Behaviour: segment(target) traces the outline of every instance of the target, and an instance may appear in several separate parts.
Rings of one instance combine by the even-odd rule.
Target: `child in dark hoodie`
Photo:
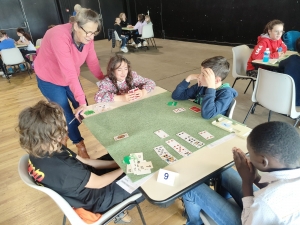
[[[271,20],[265,27],[263,33],[258,38],[257,44],[254,49],[248,61],[247,66],[247,75],[253,77],[257,77],[257,72],[251,62],[254,60],[259,59],[263,59],[264,52],[268,47],[270,52],[270,57],[271,59],[278,58],[284,55],[284,54],[287,50],[287,48],[283,41],[282,42],[281,38],[284,32],[283,30],[284,28],[284,24],[282,21],[278,20]],[[278,47],[282,47],[282,51],[278,52]]]
[[[196,99],[193,101],[201,106],[201,114],[203,118],[208,119],[213,117],[219,114],[225,115],[228,109],[233,98],[234,98],[238,95],[235,89],[230,87],[229,83],[221,83],[226,78],[228,74],[230,69],[230,65],[226,58],[220,56],[216,56],[205,60],[201,63],[201,74],[191,74],[179,84],[173,92],[171,97],[175,100],[179,100]],[[195,80],[198,79],[198,84],[193,85],[189,87],[191,80]]]

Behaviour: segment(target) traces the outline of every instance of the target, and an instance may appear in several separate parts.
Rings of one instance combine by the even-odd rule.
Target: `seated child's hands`
[[[134,101],[135,99],[135,93],[129,93],[122,95],[123,97],[123,101],[126,102]]]
[[[284,56],[286,54],[283,52],[278,52],[279,56],[279,58]]]
[[[142,90],[140,89],[134,92],[136,98],[140,98],[145,96],[147,94],[147,90],[143,89]]]
[[[193,74],[189,75],[186,79],[185,78],[186,82],[190,82],[190,81],[198,79],[199,74]]]
[[[204,68],[202,71],[203,79],[205,80],[205,84],[206,83],[208,88],[214,88],[215,90],[215,85],[216,87],[215,82],[216,82],[215,75],[212,69],[210,68]]]
[[[243,152],[239,149],[235,147],[231,150],[233,151],[233,156],[236,168],[243,181],[244,182],[248,184],[253,184],[256,177],[257,171],[256,169],[250,161],[246,156],[244,152]]]

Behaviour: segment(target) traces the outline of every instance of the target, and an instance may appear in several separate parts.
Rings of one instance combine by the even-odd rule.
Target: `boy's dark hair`
[[[4,34],[2,35],[7,35],[6,31],[2,30],[0,30],[0,33]]]
[[[296,49],[299,54],[300,54],[300,39],[299,37],[296,41]]]
[[[264,34],[268,34],[268,30],[272,30],[274,26],[279,25],[279,24],[284,26],[284,23],[281,21],[276,19],[274,20],[273,20],[267,23],[263,31]]]
[[[230,65],[226,58],[222,56],[217,56],[204,60],[201,64],[201,66],[205,68],[209,68],[212,69],[215,75],[220,77],[222,81],[226,78],[230,70]]]
[[[142,23],[145,21],[145,15],[143,14],[138,14],[138,21]]]
[[[295,128],[291,125],[284,122],[274,121],[272,122],[264,123],[259,125],[254,128],[248,137],[247,141],[250,146],[255,153],[268,155],[269,156],[275,157],[278,161],[286,166],[292,165],[299,161],[300,157],[300,138],[298,133]]]
[[[132,80],[133,80],[130,61],[125,58],[124,56],[116,54],[115,56],[111,57],[107,67],[107,75],[108,77],[112,82],[116,88],[117,90],[117,94],[120,94],[120,91],[117,84],[117,80],[115,74],[115,70],[119,68],[121,66],[122,62],[125,62],[127,65],[128,71],[127,76],[125,80],[127,85],[130,88],[128,89],[133,89],[133,87]]]

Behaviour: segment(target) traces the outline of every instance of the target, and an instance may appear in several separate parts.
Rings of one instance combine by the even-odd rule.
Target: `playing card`
[[[196,113],[197,113],[201,112],[201,108],[194,106],[192,107],[189,108],[189,109],[195,112]]]
[[[138,164],[136,160],[132,159],[130,159],[130,165],[133,173],[136,174],[136,173],[138,169]]]
[[[127,167],[126,173],[129,174],[129,173],[133,173],[132,168],[130,164],[128,164]]]
[[[157,130],[159,131],[155,131],[154,133],[161,138],[164,138],[170,136],[162,130]]]
[[[168,152],[164,147],[165,146],[160,145],[162,146],[158,146],[154,148],[155,152],[159,155],[160,158],[169,164],[173,163],[174,162],[178,160]]]
[[[125,138],[128,138],[129,137],[128,133],[125,133],[118,135],[114,137],[115,142],[116,141],[121,140]]]
[[[166,141],[167,144],[177,152],[181,155],[185,157],[186,156],[188,156],[193,153],[191,152],[183,146],[181,145],[173,139],[169,139],[171,140]]]
[[[213,138],[214,138],[214,136],[208,132],[206,131],[202,131],[198,133],[200,135],[207,140],[209,140]]]
[[[171,101],[166,104],[169,106],[176,106],[177,104],[177,102],[175,102]]]
[[[142,152],[140,153],[132,153],[131,152],[130,157],[138,161],[139,162],[145,161],[143,159],[143,153]]]
[[[196,148],[200,148],[205,145],[204,143],[198,140],[190,135],[183,131],[177,134],[176,135],[180,137],[180,138],[184,140],[190,144],[196,147]]]
[[[143,162],[139,163],[139,167],[142,169],[152,169],[153,167],[152,162],[150,161],[146,162]]]
[[[176,108],[178,109],[174,109],[173,112],[178,113],[185,111],[185,108]]]
[[[135,174],[135,175],[139,175],[150,174],[151,173],[151,169],[144,169],[138,168]]]

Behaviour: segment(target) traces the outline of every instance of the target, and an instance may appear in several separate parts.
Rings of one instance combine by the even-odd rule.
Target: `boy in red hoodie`
[[[257,72],[251,62],[254,60],[259,59],[263,59],[263,55],[266,48],[269,48],[270,54],[270,59],[282,57],[287,50],[286,44],[285,46],[284,42],[281,39],[282,36],[284,32],[283,30],[284,26],[283,22],[279,20],[271,20],[265,27],[263,33],[258,38],[257,44],[254,49],[248,61],[247,66],[247,75],[253,77],[257,77]],[[282,47],[282,52],[278,52],[278,47]]]

